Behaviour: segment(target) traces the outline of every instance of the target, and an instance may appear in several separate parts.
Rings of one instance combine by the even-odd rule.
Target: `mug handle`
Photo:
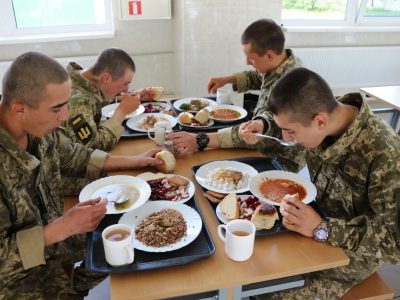
[[[127,247],[125,249],[127,253],[127,259],[128,257],[127,263],[132,263],[134,260],[134,248],[131,246]]]
[[[155,136],[153,138],[151,135],[152,132],[154,132],[154,134],[156,133],[154,131],[147,131],[147,134],[150,139],[154,141],[155,141]]]
[[[226,241],[226,225],[224,224],[219,224],[217,228],[218,234],[221,240],[224,242]]]

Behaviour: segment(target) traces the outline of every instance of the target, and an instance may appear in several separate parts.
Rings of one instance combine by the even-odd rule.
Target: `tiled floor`
[[[380,274],[395,293],[395,299],[398,300],[400,299],[400,265],[384,265],[379,272]],[[109,277],[98,285],[95,289],[91,290],[89,294],[84,300],[106,300],[110,299],[109,286]]]

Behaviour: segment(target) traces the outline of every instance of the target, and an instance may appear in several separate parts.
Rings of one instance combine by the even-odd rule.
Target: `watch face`
[[[321,240],[322,241],[327,239],[328,235],[328,233],[326,229],[324,228],[318,228],[315,232],[315,237],[317,240]]]

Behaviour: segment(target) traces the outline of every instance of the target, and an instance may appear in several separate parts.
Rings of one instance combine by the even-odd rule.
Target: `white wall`
[[[110,47],[120,47],[132,55],[137,64],[138,69],[133,84],[135,88],[151,85],[162,85],[166,87],[167,92],[184,96],[203,95],[207,94],[206,87],[209,77],[230,74],[247,68],[240,44],[240,35],[247,25],[260,18],[271,18],[280,23],[280,16],[281,0],[172,0],[172,19],[166,20],[119,21],[117,13],[117,1],[113,0],[116,32],[113,39],[97,39],[11,45],[0,45],[0,61],[8,61],[27,51],[39,51],[55,57],[71,57],[91,55],[96,55],[103,49]],[[287,47],[295,48],[304,47],[358,46],[391,45],[400,45],[400,34],[396,32],[389,33],[335,32],[305,33],[288,31],[286,35],[287,39]],[[374,61],[379,61],[379,57],[372,57]]]

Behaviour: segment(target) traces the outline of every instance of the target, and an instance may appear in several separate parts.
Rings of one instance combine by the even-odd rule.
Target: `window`
[[[0,0],[0,18],[2,21],[0,28],[0,43],[5,43],[10,42],[14,43],[23,42],[53,40],[59,40],[94,37],[104,37],[113,35],[112,5],[112,1],[106,0],[37,0],[33,1],[25,0]]]
[[[365,26],[400,26],[400,0],[283,0],[282,9],[282,24],[289,26],[349,26],[358,27]]]

